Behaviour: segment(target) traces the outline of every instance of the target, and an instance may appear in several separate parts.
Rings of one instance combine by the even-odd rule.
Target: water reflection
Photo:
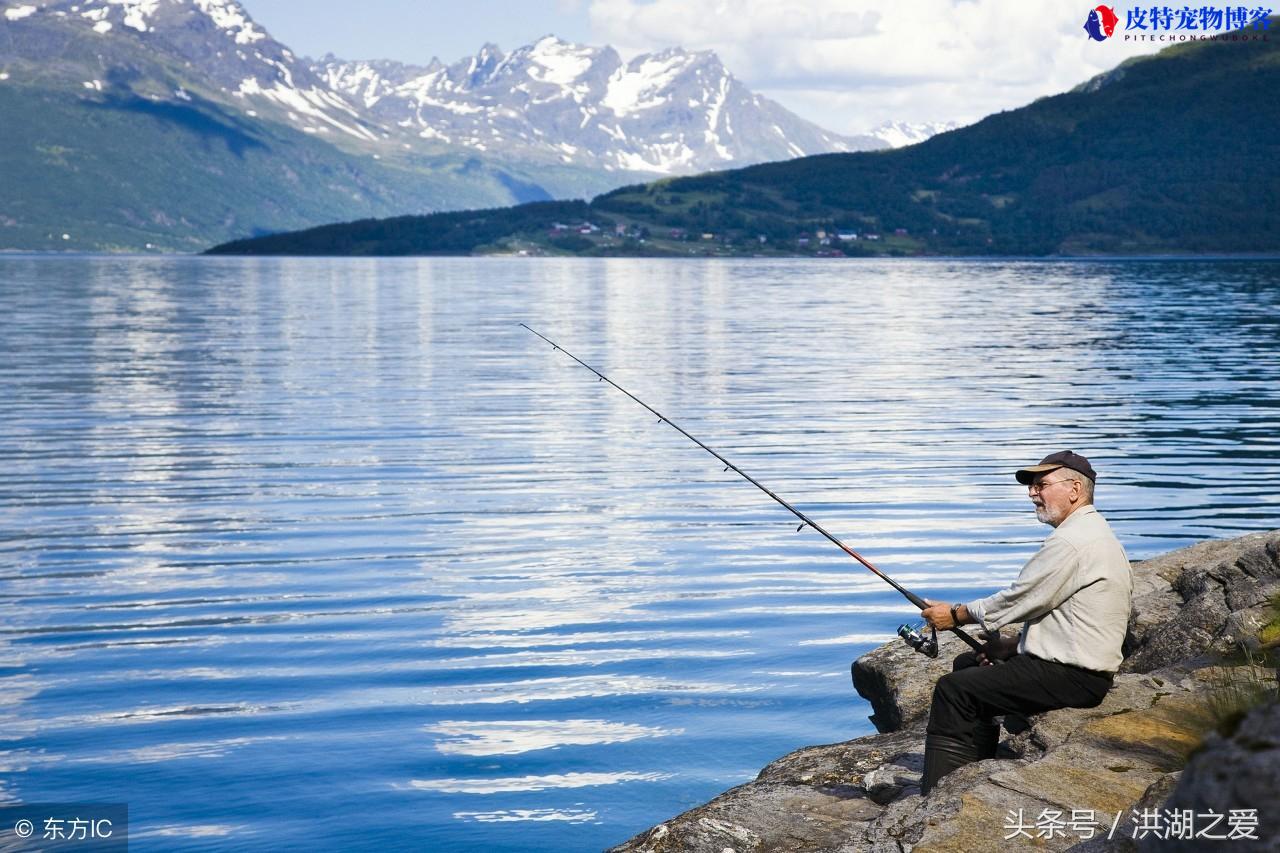
[[[625,772],[603,773],[577,773],[482,779],[449,779],[411,780],[409,786],[415,790],[471,794],[491,794],[515,792],[533,792],[554,789],[606,786],[632,782],[653,782],[667,778],[670,774]]]
[[[553,821],[558,822],[583,823],[597,821],[598,813],[594,811],[584,810],[534,809],[515,809],[484,812],[466,811],[455,812],[453,816],[458,819],[475,821],[482,823],[535,822]]]
[[[678,735],[681,731],[599,720],[579,719],[575,720],[545,720],[467,721],[445,720],[427,727],[427,731],[449,737],[436,742],[436,749],[442,753],[474,756],[515,754],[570,745],[587,745],[619,743],[640,739]]]

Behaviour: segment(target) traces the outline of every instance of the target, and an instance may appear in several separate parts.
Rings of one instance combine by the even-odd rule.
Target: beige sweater
[[[1133,582],[1130,564],[1122,547],[1107,523],[1092,505],[1087,505],[1074,511],[1055,529],[1008,589],[966,604],[970,613],[986,631],[994,631],[1007,624],[1025,621],[1017,651],[1048,660],[1099,671],[1116,672],[1122,660],[1121,647],[1127,630]]]

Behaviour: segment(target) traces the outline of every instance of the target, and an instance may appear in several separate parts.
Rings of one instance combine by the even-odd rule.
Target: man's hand
[[[929,607],[921,611],[921,617],[933,628],[937,630],[946,630],[954,626],[950,614],[950,605],[937,603],[928,600]]]
[[[979,664],[984,666],[989,665],[996,661],[1003,661],[1016,654],[1019,641],[1019,636],[1004,637],[998,631],[994,632],[980,632],[979,637],[985,641],[981,651],[977,652],[976,657]]]
[[[920,612],[922,617],[931,627],[937,630],[949,630],[962,624],[967,624],[969,616],[967,608],[963,605],[959,605],[957,611],[958,621],[952,618],[952,605],[925,599],[928,607]]]

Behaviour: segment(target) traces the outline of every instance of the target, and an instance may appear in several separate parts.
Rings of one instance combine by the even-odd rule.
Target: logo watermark
[[[1003,839],[1007,841],[1017,838],[1050,840],[1074,835],[1082,841],[1104,836],[1110,840],[1117,836],[1137,840],[1148,838],[1167,840],[1185,840],[1202,839],[1207,841],[1260,840],[1257,831],[1259,826],[1257,809],[1231,809],[1224,813],[1211,809],[1204,811],[1150,808],[1129,811],[1129,820],[1122,825],[1123,810],[1115,813],[1099,812],[1089,809],[1072,809],[1068,812],[1046,807],[1033,820],[1026,817],[1022,809],[1008,812],[1005,819]]]
[[[1113,35],[1115,27],[1119,20],[1113,8],[1105,5],[1100,5],[1090,11],[1085,22],[1084,29],[1091,39],[1098,41],[1104,41]]]
[[[128,805],[121,803],[33,803],[20,805],[0,805],[0,849],[18,851],[54,850],[63,851],[91,851],[95,853],[124,853],[128,848]]]
[[[1157,41],[1168,42],[1202,40],[1229,41],[1266,41],[1273,9],[1268,7],[1224,6],[1153,6],[1134,6],[1125,10],[1122,31],[1124,41]],[[1113,6],[1100,5],[1088,11],[1083,28],[1090,39],[1101,42],[1113,38],[1121,19]]]

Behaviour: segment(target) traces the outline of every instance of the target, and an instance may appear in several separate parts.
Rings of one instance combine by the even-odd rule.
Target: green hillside
[[[6,176],[0,199],[0,247],[54,250],[112,250],[151,247],[168,251],[196,251],[219,239],[284,230],[359,214],[377,216],[412,210],[492,204],[512,198],[500,172],[479,175],[465,163],[441,161],[434,170],[381,164],[371,158],[354,158],[326,143],[279,125],[251,124],[209,102],[158,103],[133,95],[68,98],[64,91],[0,83],[0,172]]]
[[[380,222],[355,223],[361,239],[342,242],[342,225],[220,247],[215,252],[323,254],[343,252],[338,246],[357,244],[362,254],[417,254],[510,251],[586,254],[806,254],[992,254],[1250,252],[1280,252],[1280,98],[1280,54],[1271,41],[1206,41],[1171,47],[1154,56],[1132,60],[1073,91],[1038,101],[908,148],[883,152],[828,155],[623,188],[594,199],[581,217],[602,229],[585,235],[556,233],[551,224],[565,213],[533,206],[471,214],[466,228],[435,217],[396,218],[393,239],[382,240]]]
[[[517,167],[500,168],[478,159],[455,155],[396,160],[353,155],[325,141],[277,124],[253,121],[194,95],[189,103],[158,102],[133,94],[90,93],[70,99],[65,91],[8,82],[0,85],[0,173],[6,175],[0,193],[0,247],[42,250],[130,250],[199,251],[214,242],[240,236],[278,232],[356,216],[388,216],[405,212],[487,206],[548,197],[542,186],[576,186],[574,174],[552,175],[543,167],[536,177]]]
[[[660,223],[712,231],[753,230],[783,238],[796,222],[892,234],[902,228],[929,251],[1014,253],[1271,251],[1280,248],[1280,178],[1272,166],[1280,152],[1280,55],[1270,43],[1204,43],[1169,49],[1152,58],[1133,61],[1091,84],[899,151],[858,155],[833,155],[616,191],[596,200],[596,208],[614,213],[657,214]]]

